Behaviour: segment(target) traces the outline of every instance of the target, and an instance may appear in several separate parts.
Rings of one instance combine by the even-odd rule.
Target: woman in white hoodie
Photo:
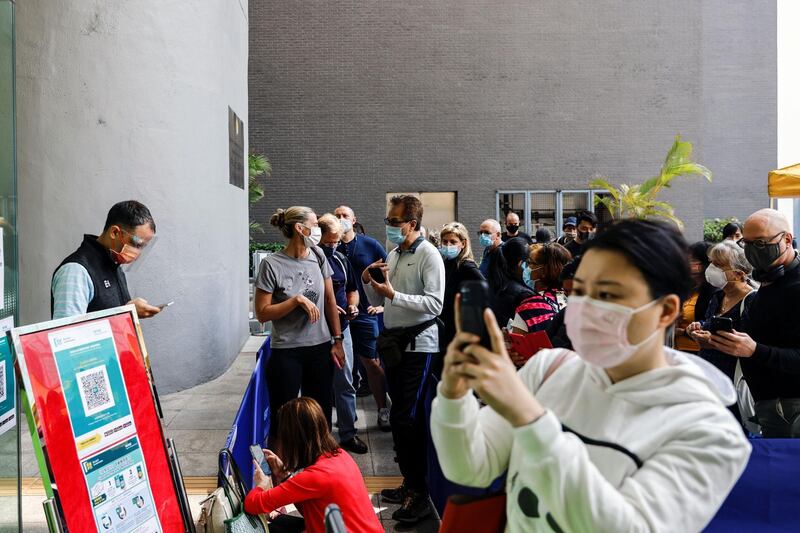
[[[448,348],[442,380],[432,408],[431,431],[444,474],[453,482],[480,488],[507,470],[507,530],[562,532],[699,531],[709,523],[746,466],[751,448],[726,406],[736,399],[729,379],[703,360],[662,346],[666,329],[674,322],[691,287],[686,241],[672,228],[656,222],[625,220],[590,241],[577,272],[566,312],[567,331],[576,351],[551,350],[538,353],[518,373],[506,353],[502,334],[490,310],[484,316],[492,341],[491,351],[479,345],[477,336],[460,331]],[[474,389],[487,405],[482,409],[470,391]]]

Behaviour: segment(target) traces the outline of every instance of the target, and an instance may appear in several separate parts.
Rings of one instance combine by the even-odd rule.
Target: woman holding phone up
[[[664,347],[664,334],[680,312],[681,303],[691,289],[686,242],[673,228],[652,221],[628,220],[617,223],[588,244],[575,277],[565,319],[575,352],[559,349],[538,352],[518,373],[505,351],[503,336],[490,310],[485,311],[485,322],[491,338],[491,350],[479,345],[477,336],[461,331],[447,349],[442,380],[432,409],[431,430],[444,474],[452,481],[472,486],[485,486],[507,469],[507,530],[516,531],[700,531],[709,523],[744,469],[751,448],[726,406],[736,400],[732,384],[717,369],[700,359]],[[487,405],[482,410],[470,391],[474,390]]]

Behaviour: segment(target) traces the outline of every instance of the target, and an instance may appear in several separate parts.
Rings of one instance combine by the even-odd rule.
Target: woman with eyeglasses
[[[691,289],[686,242],[674,228],[654,221],[626,220],[617,223],[586,245],[566,311],[566,325],[575,350],[558,349],[542,351],[518,372],[505,351],[502,333],[491,310],[484,313],[492,348],[481,346],[479,337],[460,331],[448,347],[443,373],[432,408],[431,433],[444,474],[450,481],[477,487],[485,486],[505,471],[507,531],[700,531],[711,521],[746,466],[751,446],[725,407],[737,398],[731,382],[714,367],[701,359],[665,347],[663,340]],[[482,409],[472,390],[487,404]]]
[[[440,318],[444,324],[444,334],[440,342],[443,351],[452,339],[456,331],[453,308],[455,297],[463,282],[473,280],[483,280],[484,278],[474,261],[468,231],[463,224],[455,222],[444,225],[440,232],[440,238],[441,244],[439,248],[444,260],[445,276],[445,288],[442,312]]]
[[[302,392],[319,402],[330,426],[332,415],[334,367],[343,368],[345,360],[342,331],[331,277],[332,270],[323,253],[318,247],[322,233],[315,213],[308,207],[294,206],[284,210],[279,208],[269,222],[279,229],[288,242],[283,249],[263,259],[257,276],[254,305],[256,318],[261,322],[272,321],[271,346],[272,353],[266,369],[271,412],[276,414],[281,406]],[[270,440],[275,438],[279,420],[273,419],[270,424]]]

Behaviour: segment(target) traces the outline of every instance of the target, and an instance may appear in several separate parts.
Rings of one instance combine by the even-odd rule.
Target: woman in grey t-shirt
[[[278,422],[275,414],[281,406],[301,393],[316,400],[321,405],[330,426],[332,413],[332,385],[335,365],[341,368],[345,356],[342,341],[342,335],[331,278],[332,271],[321,250],[317,248],[321,234],[315,213],[309,207],[295,206],[285,210],[279,209],[271,218],[271,224],[279,228],[289,242],[282,251],[267,256],[261,263],[256,281],[255,314],[260,322],[272,321],[271,356],[266,370],[271,413],[270,428],[271,441],[275,438]]]

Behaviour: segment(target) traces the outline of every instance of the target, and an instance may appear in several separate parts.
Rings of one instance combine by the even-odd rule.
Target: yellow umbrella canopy
[[[800,164],[796,164],[769,172],[768,181],[768,190],[770,198],[800,198]]]

